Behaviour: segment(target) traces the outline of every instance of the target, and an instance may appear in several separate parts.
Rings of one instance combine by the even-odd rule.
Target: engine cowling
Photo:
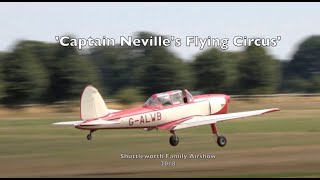
[[[217,97],[213,97],[209,99],[210,110],[210,114],[225,113],[226,113],[227,107],[227,101],[225,97],[223,96],[219,96]]]

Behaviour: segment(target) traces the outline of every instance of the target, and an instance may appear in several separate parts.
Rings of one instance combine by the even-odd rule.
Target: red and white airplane
[[[278,108],[264,109],[260,110],[232,113],[227,113],[228,104],[230,100],[229,96],[222,94],[208,94],[193,96],[186,90],[176,90],[154,94],[148,99],[142,107],[120,110],[116,110],[108,109],[103,99],[97,89],[92,86],[87,86],[82,93],[80,112],[81,121],[73,121],[53,123],[56,125],[72,125],[76,128],[86,130],[90,130],[90,132],[87,136],[88,141],[92,139],[92,133],[97,130],[104,129],[116,129],[139,128],[143,128],[148,131],[156,129],[164,130],[168,130],[172,135],[169,140],[170,144],[174,146],[178,145],[179,139],[175,132],[176,130],[204,125],[210,125],[213,133],[216,137],[217,144],[221,147],[225,146],[227,142],[226,138],[218,134],[217,126],[217,122],[259,115],[281,110]]]

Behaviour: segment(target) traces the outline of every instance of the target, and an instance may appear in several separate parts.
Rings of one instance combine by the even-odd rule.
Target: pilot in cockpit
[[[184,90],[182,91],[183,99],[184,103],[188,103],[186,90]]]

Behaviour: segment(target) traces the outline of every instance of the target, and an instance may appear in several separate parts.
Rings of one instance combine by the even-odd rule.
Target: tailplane
[[[90,119],[92,119],[99,118],[108,114],[110,112],[109,111],[103,99],[97,89],[90,85],[85,88],[82,94],[80,108],[80,118],[84,121]]]

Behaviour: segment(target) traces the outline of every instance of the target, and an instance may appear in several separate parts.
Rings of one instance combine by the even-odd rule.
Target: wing
[[[242,118],[247,117],[260,115],[272,112],[278,111],[281,109],[277,108],[273,108],[271,109],[266,109],[251,111],[242,112],[223,114],[215,115],[203,116],[199,116],[193,117],[189,119],[182,121],[178,122],[177,120],[178,123],[172,125],[170,128],[172,130],[182,129],[187,128],[199,126],[204,125],[211,124],[223,121],[229,120]]]

